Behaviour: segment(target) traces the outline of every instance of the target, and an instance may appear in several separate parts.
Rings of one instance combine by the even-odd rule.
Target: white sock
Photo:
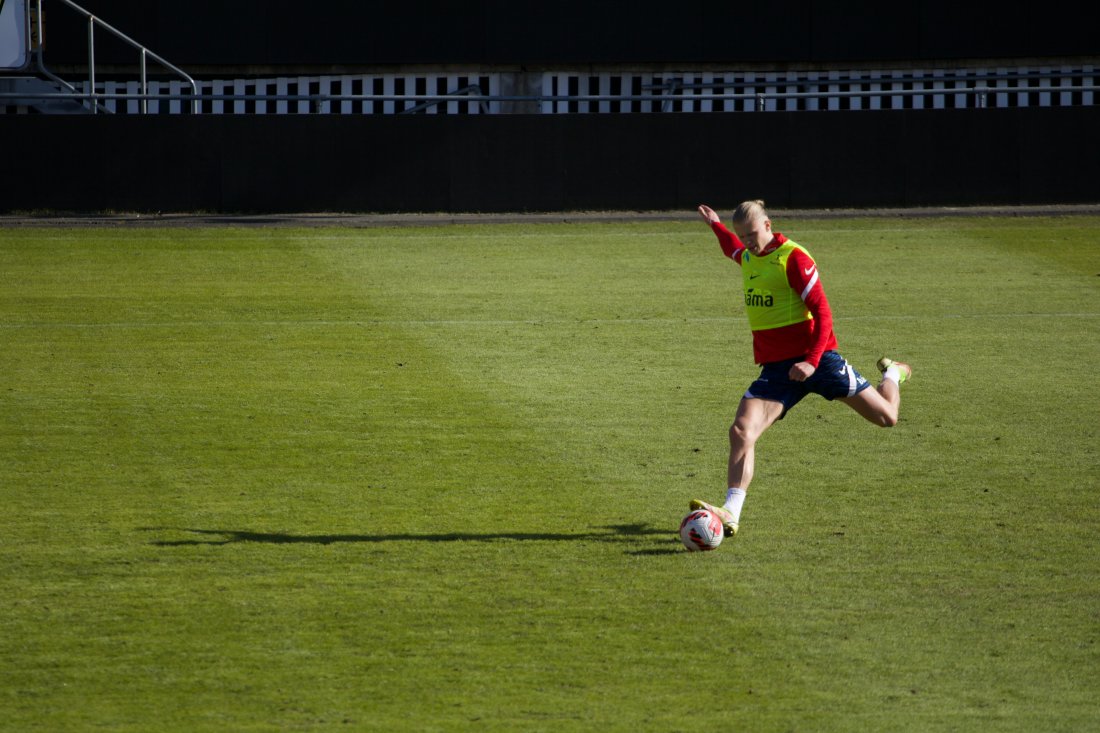
[[[734,523],[738,523],[742,509],[746,496],[746,491],[741,488],[732,487],[728,489],[726,500],[723,507],[732,514]]]
[[[895,365],[891,365],[883,374],[883,379],[892,381],[896,384],[900,384],[900,369]]]

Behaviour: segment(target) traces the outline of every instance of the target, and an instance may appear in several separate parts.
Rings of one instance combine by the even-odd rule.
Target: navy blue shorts
[[[784,405],[783,415],[810,393],[818,394],[828,400],[850,397],[869,387],[870,383],[863,377],[836,351],[829,351],[824,353],[814,374],[804,382],[793,381],[789,377],[790,367],[804,359],[798,358],[764,364],[760,376],[746,391],[744,398],[758,398],[780,402]]]

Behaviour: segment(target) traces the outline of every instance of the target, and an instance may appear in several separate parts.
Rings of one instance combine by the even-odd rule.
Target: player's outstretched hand
[[[717,213],[710,207],[704,204],[697,207],[700,214],[709,224],[714,223],[719,223],[720,219]]]

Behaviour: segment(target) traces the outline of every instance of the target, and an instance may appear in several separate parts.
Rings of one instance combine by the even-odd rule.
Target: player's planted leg
[[[783,403],[756,398],[743,398],[739,406],[737,415],[729,430],[730,450],[728,465],[728,489],[725,503],[719,507],[697,499],[689,503],[692,509],[705,509],[714,513],[721,519],[727,536],[733,536],[737,534],[742,506],[754,472],[755,454],[755,443],[762,433],[783,414]]]

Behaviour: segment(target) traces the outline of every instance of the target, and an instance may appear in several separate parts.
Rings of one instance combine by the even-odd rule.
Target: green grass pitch
[[[683,552],[674,533],[690,498],[723,498],[728,426],[741,393],[755,375],[736,271],[703,223],[484,225],[393,229],[293,228],[0,229],[0,731],[230,731],[332,730],[629,731],[1086,731],[1100,722],[1100,388],[1100,219],[1012,218],[776,220],[776,228],[810,248],[821,268],[843,354],[869,378],[883,353],[915,364],[896,429],[875,428],[844,406],[810,397],[762,439],[740,535],[711,554]]]

